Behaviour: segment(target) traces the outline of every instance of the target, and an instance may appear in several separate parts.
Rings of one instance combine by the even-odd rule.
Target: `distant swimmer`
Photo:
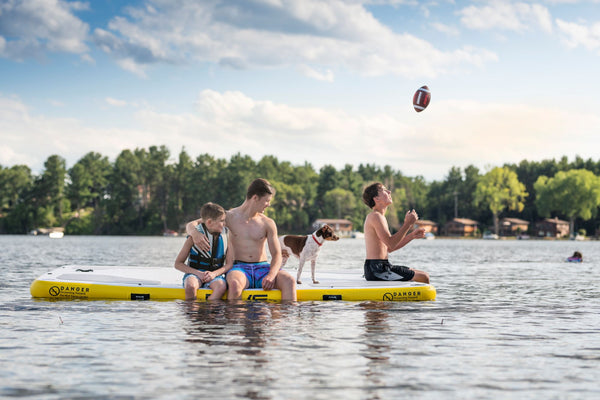
[[[579,251],[575,251],[572,256],[567,258],[567,261],[570,262],[581,262],[583,261],[583,257],[581,253]]]

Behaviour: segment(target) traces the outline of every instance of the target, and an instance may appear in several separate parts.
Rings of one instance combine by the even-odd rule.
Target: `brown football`
[[[421,112],[429,105],[431,98],[431,94],[429,88],[426,86],[421,86],[415,93],[413,97],[413,104],[414,108],[417,112]]]

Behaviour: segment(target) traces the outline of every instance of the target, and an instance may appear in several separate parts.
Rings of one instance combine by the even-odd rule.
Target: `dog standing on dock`
[[[279,237],[282,251],[282,268],[286,263],[291,254],[300,259],[297,276],[297,283],[302,284],[300,279],[305,261],[311,261],[311,274],[313,283],[317,284],[319,283],[315,278],[315,273],[316,261],[321,247],[325,241],[336,241],[340,239],[334,232],[332,228],[328,225],[324,225],[310,235],[284,235]]]

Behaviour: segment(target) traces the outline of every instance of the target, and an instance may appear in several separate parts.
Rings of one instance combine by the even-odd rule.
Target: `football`
[[[427,86],[421,86],[415,93],[413,97],[413,104],[414,108],[417,112],[421,112],[429,105],[431,98],[431,94]]]

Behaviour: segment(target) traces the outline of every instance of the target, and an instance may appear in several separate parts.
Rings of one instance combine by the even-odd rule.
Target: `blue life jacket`
[[[204,224],[199,224],[196,229],[208,238],[211,250],[208,253],[197,248],[196,245],[193,245],[188,256],[188,265],[192,268],[200,270],[213,271],[222,267],[224,263],[228,245],[228,238],[227,234],[228,230],[225,226],[222,233],[217,236],[214,235],[209,232]]]

